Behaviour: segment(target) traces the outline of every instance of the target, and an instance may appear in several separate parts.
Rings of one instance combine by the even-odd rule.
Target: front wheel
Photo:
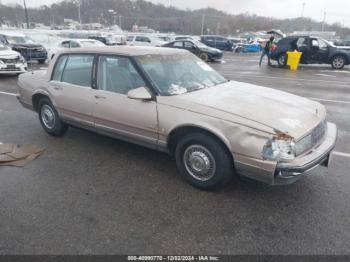
[[[223,186],[229,182],[233,176],[233,162],[230,154],[223,143],[212,136],[200,133],[194,133],[186,135],[183,139],[181,139],[176,147],[175,154],[176,162],[178,170],[185,180],[186,180],[193,186],[204,189],[214,189]]]
[[[346,61],[344,57],[345,56],[337,55],[333,57],[331,64],[333,69],[337,69],[338,70],[343,69],[346,63]]]
[[[68,126],[60,120],[59,116],[55,108],[52,104],[50,100],[47,98],[42,98],[39,103],[39,119],[42,126],[45,131],[49,134],[53,136],[62,136],[67,130]]]
[[[287,54],[285,53],[283,53],[279,55],[278,58],[278,65],[281,67],[285,67],[287,63]]]

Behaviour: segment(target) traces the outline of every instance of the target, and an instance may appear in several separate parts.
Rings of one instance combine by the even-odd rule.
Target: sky
[[[171,5],[183,9],[195,9],[211,7],[233,14],[246,13],[246,12],[263,16],[281,18],[292,18],[301,16],[303,7],[303,3],[305,3],[304,14],[305,17],[310,17],[318,21],[323,21],[325,11],[326,13],[326,22],[331,23],[338,22],[349,27],[350,27],[350,0],[242,0],[163,0],[148,0],[155,3],[160,3],[168,6]],[[50,4],[55,2],[59,2],[59,0],[26,0],[28,7],[39,6],[45,4]],[[24,0],[0,0],[3,4],[12,3],[17,3],[22,4]]]

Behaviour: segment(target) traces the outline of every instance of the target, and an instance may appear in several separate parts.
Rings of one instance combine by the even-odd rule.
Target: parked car
[[[0,44],[0,74],[18,74],[26,72],[27,68],[27,64],[23,56],[19,53],[15,51],[11,50],[11,48],[1,43]]]
[[[162,46],[164,47],[175,48],[179,49],[183,49],[187,50],[191,52],[200,58],[205,61],[213,61],[221,59],[223,55],[222,51],[219,50],[214,48],[209,47],[202,43],[198,41],[192,40],[179,40],[177,41],[173,41]]]
[[[233,51],[233,44],[228,38],[220,36],[210,35],[203,35],[205,36],[201,36],[201,42],[202,42],[208,46],[222,50],[229,51]]]
[[[159,47],[167,43],[168,42],[163,41],[159,38],[154,36],[148,35],[128,35],[127,40],[127,45],[134,46],[150,46]]]
[[[49,134],[55,136],[63,135],[69,126],[76,126],[166,152],[174,156],[180,174],[191,184],[198,187],[207,189],[225,185],[236,173],[272,185],[293,183],[318,165],[328,165],[337,137],[337,128],[335,124],[327,122],[325,107],[318,102],[269,88],[227,80],[204,62],[187,51],[168,48],[134,47],[121,47],[115,48],[95,47],[76,50],[72,49],[63,50],[57,54],[47,71],[37,71],[20,75],[18,83],[18,98],[22,105],[37,112],[43,129]]]
[[[235,53],[256,53],[261,51],[261,45],[258,43],[251,43],[247,44],[239,44],[235,49]]]
[[[104,46],[106,45],[97,40],[93,39],[65,39],[57,43],[56,47],[52,48],[49,52],[49,58],[52,59],[57,52],[63,49],[72,48],[92,47],[93,46]]]
[[[323,39],[318,37],[302,36],[290,36],[282,39],[273,46],[273,50],[271,53],[271,59],[276,60],[280,66],[285,66],[287,62],[287,52],[296,50],[303,53],[301,59],[300,64],[331,64],[334,69],[341,69],[350,62],[350,51],[344,48],[339,48],[330,43]]]
[[[40,63],[42,64],[46,61],[47,57],[47,52],[43,45],[39,44],[37,44],[31,39],[25,35],[24,34],[7,31],[4,31],[0,32],[0,42],[4,43],[4,44],[9,46],[15,51],[19,52],[26,60],[27,61],[31,61],[36,60]]]

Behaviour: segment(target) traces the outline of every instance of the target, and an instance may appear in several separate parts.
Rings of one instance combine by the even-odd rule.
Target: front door
[[[92,97],[93,93],[92,84],[92,72],[94,57],[94,55],[77,55],[73,54],[71,55],[62,55],[56,63],[48,89],[53,99],[56,108],[63,119],[67,119],[82,124],[93,127],[92,112]]]
[[[311,46],[310,49],[310,53],[309,60],[313,63],[327,63],[328,58],[329,48],[327,43],[321,39],[315,38],[311,38],[310,41]]]
[[[112,134],[119,138],[151,147],[156,148],[158,139],[157,105],[155,101],[148,101],[136,100],[128,98],[127,93],[131,90],[140,87],[146,87],[146,84],[129,58],[111,55],[100,55],[98,61],[97,85],[98,89],[94,91],[93,115],[95,120],[95,125],[96,129]]]

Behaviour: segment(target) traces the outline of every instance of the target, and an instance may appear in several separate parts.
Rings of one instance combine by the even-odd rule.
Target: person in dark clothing
[[[268,65],[271,66],[270,55],[271,50],[273,45],[274,38],[272,35],[267,43],[266,41],[266,44],[262,51],[261,57],[260,58],[259,65],[260,67],[264,56],[266,55],[268,58]]]

